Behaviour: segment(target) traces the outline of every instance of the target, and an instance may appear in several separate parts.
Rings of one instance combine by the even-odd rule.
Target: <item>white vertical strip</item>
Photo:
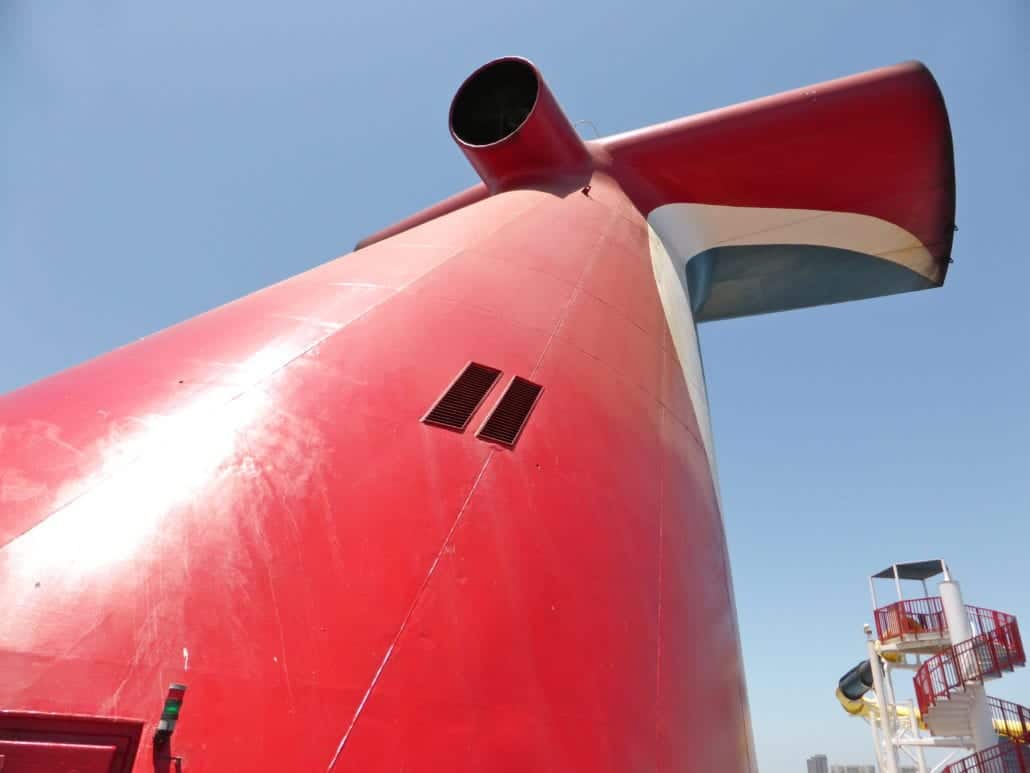
[[[710,421],[707,393],[696,327],[693,316],[686,279],[685,262],[671,257],[655,230],[649,226],[649,239],[653,270],[665,316],[692,404],[702,441],[708,460],[714,489],[721,511],[721,500]]]

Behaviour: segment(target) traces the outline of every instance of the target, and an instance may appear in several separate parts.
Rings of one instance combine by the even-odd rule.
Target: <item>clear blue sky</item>
[[[926,61],[941,84],[951,116],[957,154],[959,227],[952,270],[942,291],[707,325],[702,335],[760,767],[763,773],[798,773],[807,755],[826,751],[833,761],[872,761],[868,729],[843,715],[832,696],[836,678],[863,654],[861,624],[870,619],[865,576],[893,561],[945,556],[963,582],[968,602],[1015,612],[1030,629],[1030,453],[1030,320],[1025,222],[1030,214],[1030,5],[1024,0],[925,2],[540,2],[175,2],[5,0],[0,6],[0,334],[0,391],[6,391],[346,252],[359,237],[474,182],[474,175],[446,134],[446,112],[453,90],[470,70],[497,54],[518,53],[536,60],[572,119],[589,119],[607,134],[906,59]],[[992,693],[1030,704],[1030,674],[1020,673],[991,686]]]

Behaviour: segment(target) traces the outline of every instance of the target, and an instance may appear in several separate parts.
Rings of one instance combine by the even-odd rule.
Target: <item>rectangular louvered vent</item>
[[[466,427],[471,418],[500,376],[501,371],[471,361],[421,420],[426,423],[461,431]]]
[[[513,446],[525,425],[529,415],[538,399],[542,390],[541,386],[516,376],[512,381],[478,432],[477,437],[487,440]]]

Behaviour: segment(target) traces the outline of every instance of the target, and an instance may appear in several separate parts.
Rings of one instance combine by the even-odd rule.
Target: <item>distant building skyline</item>
[[[829,765],[827,754],[816,754],[806,760],[807,773],[877,773],[877,766],[868,764],[855,765],[851,764],[839,764]],[[898,766],[898,773],[918,773],[916,766]]]

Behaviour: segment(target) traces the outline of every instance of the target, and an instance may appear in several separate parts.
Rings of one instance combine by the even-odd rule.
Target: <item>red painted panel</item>
[[[606,235],[607,254],[584,279],[582,289],[647,334],[648,339],[660,345],[666,325],[661,306],[655,303],[654,276],[650,260],[641,260],[641,254],[648,255],[648,232],[643,222],[634,216],[631,221],[628,217],[613,220]]]
[[[552,331],[559,322],[574,291],[574,287],[568,283],[543,273],[530,271],[511,262],[494,258],[498,252],[489,245],[485,249],[466,251],[450,260],[447,264],[415,284],[414,288],[420,297],[430,296],[455,302],[487,313],[519,326]]]
[[[658,770],[677,770],[684,759],[690,759],[697,771],[726,769],[726,758],[744,760],[748,757],[747,706],[740,663],[739,638],[734,617],[724,611],[733,607],[723,532],[713,487],[692,490],[681,484],[684,477],[699,479],[708,466],[705,454],[692,435],[678,422],[670,419],[663,424],[664,456],[660,467],[662,484],[662,550],[660,559],[662,577],[660,677],[658,689]]]
[[[33,771],[52,773],[88,773],[92,771],[107,773],[127,773],[133,766],[140,737],[141,722],[119,718],[23,712],[0,711],[0,760],[6,764],[0,767],[6,773],[26,773]]]
[[[42,738],[11,734],[12,722],[51,722],[56,715],[5,713],[3,709],[145,717],[141,754],[139,720],[114,741],[116,769],[153,770],[150,741],[168,683],[187,683],[188,697],[167,754],[184,756],[191,772],[250,769],[396,771],[753,770],[737,632],[718,500],[693,405],[655,285],[643,213],[670,202],[831,210],[875,215],[912,231],[941,259],[949,252],[954,190],[947,121],[936,85],[923,67],[911,63],[583,145],[542,81],[527,121],[498,143],[462,147],[487,182],[387,231],[398,234],[0,400],[0,687],[0,737],[16,742],[90,745],[97,733]],[[418,419],[469,360],[539,383],[544,390],[514,449],[426,425]],[[476,427],[500,399],[496,389],[477,410]],[[110,729],[121,720],[76,719]]]
[[[612,309],[610,305],[585,292],[577,296],[568,315],[568,323],[560,330],[559,335],[576,347],[593,356],[622,376],[629,385],[657,397],[660,391],[662,364],[661,341]]]
[[[0,740],[0,770],[4,773],[112,773],[115,755],[115,746],[96,746],[30,742]]]
[[[190,687],[170,749],[197,772],[258,768],[271,760],[284,769],[360,770],[688,769],[705,757],[696,737],[663,730],[690,726],[692,683],[729,690],[714,701],[705,727],[733,740],[747,735],[722,539],[705,453],[679,413],[693,415],[664,326],[641,217],[612,183],[597,177],[589,196],[521,192],[492,198],[188,322],[0,401],[11,417],[33,417],[21,432],[40,450],[28,458],[13,444],[0,447],[0,470],[33,479],[38,496],[0,499],[0,522],[11,531],[0,549],[0,583],[10,622],[0,635],[0,707],[135,716],[147,719],[136,770],[152,765],[149,741],[169,682]],[[542,384],[545,390],[514,450],[425,425],[418,419],[460,368],[471,359]],[[62,469],[50,474],[44,461],[51,438],[75,438]],[[677,561],[707,567],[666,586],[659,573]],[[747,769],[746,748],[722,756],[726,769]],[[495,389],[472,422],[477,427],[501,393]],[[681,658],[677,652],[688,632],[696,640]],[[101,396],[62,401],[55,394]],[[706,620],[712,633],[690,627]]]
[[[496,230],[485,250],[493,258],[576,285],[583,275],[583,263],[586,256],[593,255],[599,247],[602,234],[611,227],[610,211],[595,199],[584,201],[585,197],[580,194],[563,197],[549,196],[538,202],[539,206],[531,213],[533,228],[529,229],[521,219],[509,222]],[[569,228],[569,219],[573,215],[578,227]]]
[[[909,230],[936,258],[950,258],[955,204],[955,184],[951,136],[943,99],[931,73],[920,63],[907,62],[630,132],[598,142],[612,172],[644,213],[672,202],[803,209],[857,213],[877,217]]]

